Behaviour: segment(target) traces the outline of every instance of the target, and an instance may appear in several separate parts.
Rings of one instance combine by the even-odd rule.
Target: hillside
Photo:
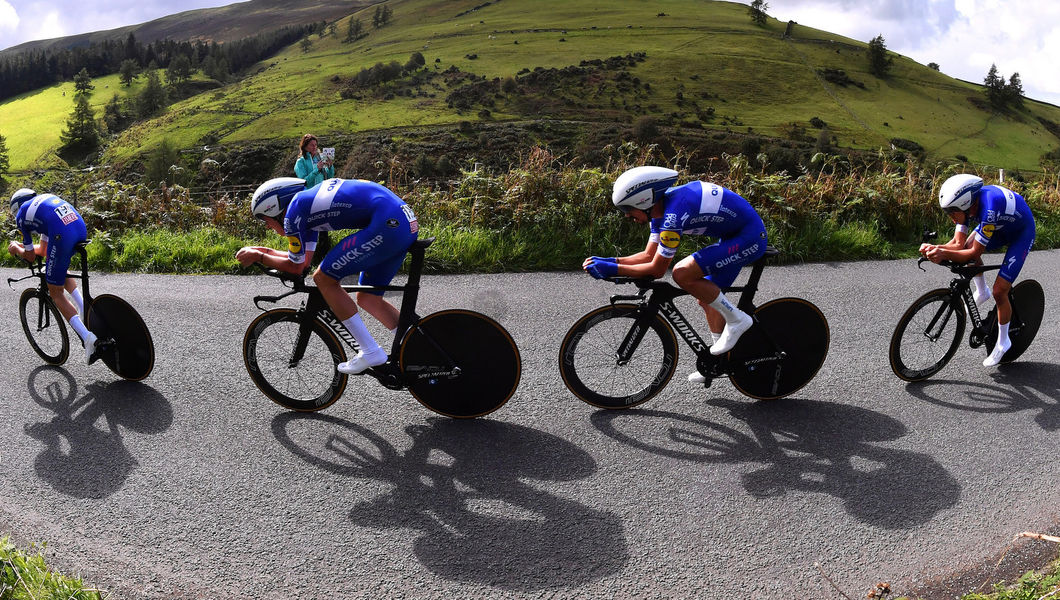
[[[144,43],[165,39],[179,41],[215,41],[219,43],[236,40],[283,26],[335,20],[373,3],[373,0],[309,0],[293,3],[282,0],[249,0],[220,7],[199,9],[181,12],[144,23],[96,32],[28,42],[0,50],[0,58],[16,53],[53,48],[74,48],[104,41],[123,41],[131,34]]]
[[[832,141],[844,148],[871,150],[889,147],[896,138],[920,144],[930,159],[964,157],[975,163],[1030,170],[1038,169],[1041,156],[1060,145],[1047,124],[1060,123],[1060,108],[1028,100],[1023,111],[999,115],[981,108],[982,87],[954,79],[899,55],[885,80],[869,74],[864,43],[797,24],[786,38],[786,24],[771,19],[764,28],[753,25],[743,4],[697,0],[585,0],[576,4],[560,0],[388,0],[394,21],[381,29],[371,29],[372,7],[338,21],[338,35],[313,39],[308,53],[296,44],[261,65],[250,78],[172,105],[164,116],[124,131],[106,151],[103,161],[114,165],[139,158],[166,139],[180,148],[225,147],[272,141],[290,148],[301,133],[312,132],[339,145],[341,156],[356,152],[365,132],[386,131],[386,138],[420,136],[439,130],[464,132],[444,142],[461,141],[474,152],[490,153],[494,134],[505,123],[555,124],[591,145],[628,138],[631,123],[646,116],[656,119],[665,135],[678,136],[687,150],[710,153],[714,139],[777,138],[812,146],[823,122]],[[56,88],[28,94],[0,106],[0,129],[12,148],[32,148],[27,155],[12,151],[12,169],[23,169],[49,155],[54,146],[38,131],[10,131],[7,125],[59,92]],[[394,61],[404,64],[415,51],[423,54],[426,70],[380,85],[357,88],[350,83],[359,70]],[[349,18],[365,22],[368,35],[353,43],[341,43]],[[505,134],[534,142],[525,130]],[[508,153],[510,144],[491,151]]]

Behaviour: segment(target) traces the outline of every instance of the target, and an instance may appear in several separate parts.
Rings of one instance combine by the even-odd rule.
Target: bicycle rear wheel
[[[959,299],[954,297],[949,289],[940,288],[928,292],[915,301],[905,312],[896,326],[891,339],[889,350],[890,363],[893,371],[899,378],[911,382],[924,380],[940,371],[951,359],[959,346],[965,327],[966,315]]]
[[[631,330],[639,313],[637,304],[616,304],[598,308],[581,317],[570,329],[562,342],[559,359],[560,372],[567,388],[579,399],[596,407],[608,409],[621,409],[633,407],[648,401],[664,388],[672,377],[677,365],[678,349],[674,332],[662,315],[656,314],[628,362],[619,364],[618,357],[619,348]]]
[[[101,340],[113,339],[113,349],[103,349],[100,359],[116,374],[126,380],[138,381],[147,377],[152,371],[155,357],[152,337],[146,325],[136,310],[127,302],[121,298],[110,294],[105,294],[93,298],[92,302],[86,309],[86,327]]]
[[[65,363],[69,355],[69,336],[64,323],[64,319],[49,296],[37,288],[28,288],[23,291],[19,303],[19,315],[23,330],[32,348],[47,364],[58,365]]]
[[[1010,290],[1010,299],[1013,310],[1009,333],[1012,345],[1002,358],[1000,363],[1009,363],[1015,361],[1025,352],[1032,342],[1040,326],[1044,311],[1045,304],[1044,291],[1041,285],[1035,280],[1024,280]],[[995,318],[984,343],[989,355],[997,341],[998,333],[997,322]]]
[[[436,312],[425,317],[410,329],[403,339],[399,351],[399,365],[408,390],[428,409],[453,418],[471,418],[481,416],[497,410],[514,395],[521,377],[521,358],[515,342],[504,328],[489,317],[470,310],[453,309]]]
[[[830,341],[830,330],[826,319],[817,306],[801,298],[781,298],[769,301],[755,310],[756,324],[742,336],[728,356],[731,371],[730,380],[738,390],[749,397],[765,400],[782,398],[794,393],[811,381],[825,361]],[[776,356],[778,350],[784,353],[783,357]]]
[[[277,308],[258,315],[247,328],[243,343],[243,355],[246,368],[253,382],[266,397],[288,409],[307,412],[321,410],[331,405],[342,396],[348,381],[348,375],[338,372],[337,365],[347,360],[345,350],[333,332],[318,321],[313,320],[306,340],[299,344],[302,317],[297,310],[289,308]]]

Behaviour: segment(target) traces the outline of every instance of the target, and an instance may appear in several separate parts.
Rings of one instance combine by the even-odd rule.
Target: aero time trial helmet
[[[23,203],[31,199],[37,195],[35,191],[27,188],[22,188],[13,193],[10,202],[10,209],[13,216],[15,216]]]
[[[949,177],[942,185],[939,192],[939,206],[947,212],[966,211],[971,207],[975,195],[984,185],[982,178],[969,174],[960,174]]]
[[[285,214],[290,202],[297,193],[305,190],[305,180],[291,177],[282,177],[269,180],[261,184],[253,194],[251,204],[252,214],[258,218],[270,217],[281,219]]]
[[[612,200],[616,208],[627,214],[634,209],[647,210],[653,206],[667,189],[675,184],[679,175],[677,171],[663,167],[651,166],[641,166],[626,171],[614,182]]]

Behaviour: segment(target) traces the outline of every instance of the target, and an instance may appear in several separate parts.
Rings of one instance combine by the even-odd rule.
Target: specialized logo
[[[397,228],[399,224],[398,220],[394,218],[387,219],[386,224],[387,228]]]
[[[664,231],[660,233],[660,242],[663,246],[671,249],[678,247],[680,240],[680,234],[673,231]]]

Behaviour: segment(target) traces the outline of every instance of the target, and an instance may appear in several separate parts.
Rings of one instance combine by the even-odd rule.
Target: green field
[[[306,132],[327,135],[471,121],[541,118],[628,123],[642,114],[686,124],[711,107],[715,116],[695,126],[782,137],[794,122],[806,128],[813,117],[822,118],[841,146],[862,149],[888,148],[893,137],[921,143],[931,158],[950,159],[960,154],[979,164],[1036,171],[1041,155],[1060,146],[1060,142],[1036,117],[1060,123],[1060,108],[1031,101],[1022,112],[997,116],[974,106],[968,99],[984,96],[981,89],[897,56],[889,77],[881,80],[869,73],[864,43],[800,25],[784,39],[785,24],[771,19],[765,28],[753,25],[743,4],[694,0],[627,1],[498,0],[458,17],[483,0],[389,0],[394,21],[381,29],[371,28],[371,7],[337,22],[337,36],[313,37],[308,54],[296,44],[263,63],[243,81],[178,102],[162,116],[124,131],[105,153],[104,163],[119,163],[138,157],[167,138],[178,147],[296,138]],[[412,97],[342,99],[341,81],[378,62],[405,62],[413,52],[423,53],[429,71],[443,71],[451,66],[487,79],[513,77],[523,69],[560,68],[587,60],[644,52],[648,57],[630,70],[645,85],[613,106],[614,93],[594,86],[553,89],[538,114],[531,113],[509,96],[499,95],[487,118],[476,109],[458,111],[446,106],[447,87],[437,84]],[[0,104],[0,132],[7,137],[14,171],[50,160],[72,103],[58,94],[70,83]],[[839,69],[865,87],[836,85],[821,79],[818,69]],[[360,18],[369,35],[352,44],[341,43],[349,19]],[[118,87],[115,76],[97,80],[93,102],[103,104]]]

